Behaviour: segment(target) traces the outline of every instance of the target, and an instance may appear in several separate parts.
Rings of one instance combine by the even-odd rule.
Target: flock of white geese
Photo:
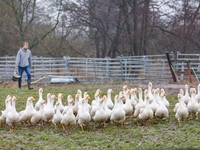
[[[166,94],[164,89],[158,89],[160,88],[153,89],[151,81],[148,84],[148,88],[143,91],[141,88],[133,88],[129,89],[127,85],[124,85],[119,93],[114,96],[114,100],[112,100],[112,96],[113,90],[108,88],[107,95],[101,96],[101,90],[97,89],[94,95],[94,100],[91,101],[91,105],[88,101],[90,97],[87,92],[81,93],[83,92],[79,89],[73,99],[73,95],[68,95],[67,100],[68,104],[65,106],[62,102],[63,95],[60,92],[57,96],[48,92],[46,101],[43,98],[43,90],[41,87],[39,90],[39,98],[35,105],[33,104],[34,97],[28,97],[26,104],[26,108],[18,113],[16,110],[16,97],[8,95],[5,101],[5,110],[2,111],[0,118],[1,124],[7,125],[11,131],[17,123],[21,123],[21,125],[30,126],[34,126],[39,125],[42,127],[46,125],[44,124],[51,121],[54,126],[56,130],[59,125],[65,132],[67,127],[71,133],[72,128],[78,124],[84,132],[84,127],[88,125],[92,121],[96,123],[102,124],[103,127],[106,127],[106,123],[112,123],[124,125],[124,124],[128,123],[128,119],[135,118],[136,121],[140,121],[144,124],[148,124],[150,120],[154,118],[159,119],[167,119],[169,116],[169,102],[166,98]],[[188,85],[186,83],[185,88],[185,93],[183,89],[181,89],[177,96],[178,98],[178,103],[176,103],[173,110],[176,117],[180,126],[187,118],[191,119],[192,114],[196,114],[196,118],[198,121],[198,115],[200,112],[200,83],[198,86],[198,94],[195,88],[188,89]],[[57,99],[56,103],[55,101],[56,97]]]

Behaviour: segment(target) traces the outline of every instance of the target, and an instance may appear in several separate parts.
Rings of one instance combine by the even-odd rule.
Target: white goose
[[[103,107],[104,105],[105,96],[99,100],[99,108],[95,113],[95,115],[93,117],[93,121],[96,123],[102,123],[104,128],[105,127],[106,127],[105,123],[107,119],[107,115]]]
[[[101,91],[99,90],[101,89],[97,89],[94,95],[94,100],[92,100],[91,105],[92,106],[99,103],[99,99]]]
[[[152,104],[151,102],[150,106],[153,111],[154,117],[155,115],[155,113],[158,107],[159,107],[159,103],[157,102],[157,98],[158,94],[159,94],[157,89],[153,90],[155,89],[152,89],[153,99]]]
[[[48,99],[47,104],[44,108],[43,111],[43,118],[44,122],[48,122],[52,121],[53,115],[54,117],[55,112],[53,108],[54,107],[53,104],[54,106],[54,101],[56,97],[53,93],[52,96],[49,92],[47,95],[47,101]],[[50,96],[50,100],[49,98]]]
[[[64,105],[62,103],[63,94],[61,93],[59,93],[58,96],[57,102],[58,100],[60,104],[59,105],[61,113],[64,111]],[[56,113],[56,105],[54,105],[54,110]]]
[[[162,92],[160,96],[160,98],[159,107],[156,109],[155,116],[157,119],[167,119],[169,116],[169,111],[166,106],[164,100],[164,98],[166,95],[167,94]]]
[[[198,88],[197,86],[198,92],[195,96],[195,100],[197,101],[198,105],[198,112],[200,115],[200,84],[198,84]]]
[[[188,111],[186,107],[186,105],[183,101],[183,95],[179,94],[178,94],[177,98],[178,96],[179,106],[177,109],[176,114],[175,112],[175,117],[176,117],[180,126],[182,125],[182,124],[188,116]]]
[[[149,96],[147,93],[145,100],[146,98],[146,104],[144,108],[140,113],[138,116],[139,120],[141,120],[143,124],[149,123],[147,122],[153,118],[153,111],[150,106],[149,101]]]
[[[47,100],[46,104],[44,104],[43,110],[44,110],[50,105],[51,101],[51,93],[48,93],[47,96]]]
[[[199,104],[200,102],[200,84],[198,84],[197,89],[197,94],[195,95],[195,99]]]
[[[126,85],[124,85],[123,88],[123,92],[126,92],[128,90],[128,86]]]
[[[70,97],[72,98],[68,100],[68,110],[63,116],[61,122],[60,122],[64,131],[65,131],[65,128],[66,126],[70,128],[70,132],[72,131],[72,127],[76,125],[76,118],[73,111],[73,106],[72,108],[74,101],[72,97]],[[77,95],[79,95],[78,93]]]
[[[158,94],[156,94],[156,100],[159,104],[161,100],[160,92],[161,94],[161,92],[160,88],[156,88],[156,90]]]
[[[130,91],[128,88],[125,92],[125,104],[122,105],[125,112],[125,113],[127,120],[129,116],[130,117],[133,113],[133,108],[130,102],[130,97],[129,99],[130,95]]]
[[[33,106],[33,100],[35,100],[34,97],[30,96],[32,97],[28,97],[27,99],[26,106],[25,110],[21,111],[21,113],[19,113],[19,122],[21,122],[21,124],[24,123],[26,123],[29,127],[30,123],[31,122],[29,122],[32,116],[35,112],[36,111],[34,107]]]
[[[153,87],[152,82],[149,82],[148,85],[148,92],[149,98],[149,102],[150,104],[153,100],[152,87]]]
[[[6,116],[8,112],[9,112],[12,107],[11,104],[12,98],[9,94],[6,98],[5,103],[5,108],[6,106],[5,110],[2,111],[2,114],[0,118],[1,123],[4,123],[2,124],[6,123]]]
[[[63,112],[64,108],[64,106],[62,102],[63,95],[64,94],[60,93],[58,95],[58,100],[60,103],[60,108],[61,114]]]
[[[111,112],[111,114],[114,110],[115,109],[117,108],[119,102],[118,98],[119,100],[119,95],[115,95],[114,100],[114,106]],[[120,95],[123,96],[125,95]]]
[[[84,97],[87,101],[87,107],[90,112],[91,110],[91,106],[88,102],[88,101],[90,98],[89,94],[86,92],[85,91],[83,95]]]
[[[119,98],[119,95],[116,95],[115,97],[115,101],[117,98],[118,102],[116,105],[117,106],[113,108],[110,119],[112,123],[115,123],[123,125],[126,118],[125,112],[122,105],[123,105],[123,101],[124,97],[122,94]]]
[[[124,91],[120,91],[118,95],[120,96],[118,97],[124,96]],[[125,98],[124,99],[125,101]]]
[[[195,101],[196,89],[195,88],[191,88],[190,91],[191,95],[191,99],[188,103],[187,107],[189,115],[188,113],[188,120],[192,119],[191,118],[192,113],[193,114],[197,115],[196,116],[195,120],[198,120],[198,104],[196,100]]]
[[[67,105],[63,107],[65,108],[64,109],[62,113],[64,115],[68,110],[68,104],[70,103],[73,98],[72,95],[68,95],[67,98]],[[77,95],[79,95],[78,93]]]
[[[169,108],[170,105],[168,100],[166,98],[165,94],[164,93],[165,93],[164,89],[161,89],[160,91],[161,95],[163,92],[164,97],[164,103],[167,108]]]
[[[40,108],[40,105],[43,105],[43,95],[42,97],[43,92],[43,88],[40,88],[38,92],[39,94],[39,98],[35,105],[35,109],[37,112]]]
[[[131,96],[130,101],[131,104],[133,108],[133,110],[135,110],[135,106],[136,106],[138,102],[137,94],[137,90],[135,87],[133,90],[133,87],[130,91]]]
[[[42,126],[43,128],[43,108],[45,104],[46,106],[46,102],[47,101],[43,100],[39,102],[41,103],[37,105],[39,106],[39,110],[36,111],[32,116],[30,120],[32,126],[36,126],[37,123],[39,123],[41,128]]]
[[[63,116],[60,109],[61,109],[61,105],[60,101],[57,101],[55,105],[56,110],[54,116],[53,114],[52,122],[55,128],[56,131],[57,129],[57,125],[59,125],[63,117]]]
[[[90,114],[92,118],[95,114],[95,113],[99,108],[100,94],[96,92],[95,95],[95,101],[93,101],[93,104],[91,106]]]
[[[188,106],[184,103],[183,99],[183,95],[184,93],[183,88],[182,90],[181,88],[179,93],[182,100],[180,101],[183,101],[183,105],[186,107]],[[179,102],[177,103],[176,103],[174,108],[173,111],[175,114],[177,110],[180,105],[180,102]],[[179,101],[179,96],[178,99]]]
[[[138,90],[139,102],[136,104],[134,113],[133,118],[134,116],[137,120],[138,114],[139,116],[140,109],[144,108],[146,104],[144,102],[142,96],[142,92],[143,92],[141,88],[138,88]]]
[[[90,98],[88,94],[87,96],[85,96],[82,100],[82,104],[79,110],[78,111],[78,115],[77,113],[76,119],[82,130],[83,132],[84,130],[83,126],[85,126],[90,123],[91,119],[91,116],[89,112],[88,105],[88,99]]]
[[[44,104],[43,110],[45,110],[46,109],[49,104],[50,106],[51,100],[51,93],[48,93],[47,96],[47,100],[46,104]]]
[[[107,117],[106,118],[106,123],[110,122],[110,118],[112,110],[108,108],[107,102],[107,98],[106,95],[103,96],[104,98],[103,108],[105,112]],[[114,108],[114,107],[113,106],[113,108]]]
[[[78,107],[78,108],[81,107],[82,103],[82,100],[87,94],[88,96],[87,92],[84,92],[84,93],[82,96],[82,92],[79,88],[77,91],[77,94],[79,94]],[[87,106],[90,107],[92,106]],[[89,109],[90,109],[90,108],[89,107]]]
[[[75,97],[75,101],[73,106],[72,107],[74,115],[76,116],[78,112],[78,106],[79,94],[76,94]]]
[[[18,122],[19,120],[19,115],[17,111],[16,110],[16,106],[15,105],[17,98],[14,96],[13,95],[12,102],[12,107],[8,113],[7,112],[6,119],[6,125],[7,123],[10,129],[11,132],[12,129],[12,125]]]
[[[188,103],[191,99],[190,95],[189,94],[189,88],[187,84],[185,84],[185,95],[183,96],[183,100],[186,105],[188,105]]]
[[[113,90],[112,89],[108,89],[107,94],[107,98],[106,102],[107,106],[110,110],[112,110],[114,106],[114,104],[112,100],[111,95],[113,92]]]
[[[125,85],[123,87],[123,91],[120,95],[119,93],[119,97],[121,97],[121,94],[125,94],[128,89],[128,87],[129,86]],[[125,96],[122,100],[124,104],[126,100],[125,101]]]
[[[79,88],[77,91],[77,94],[79,94],[79,99],[78,104],[80,104],[81,105],[83,97],[82,94],[82,92]]]
[[[146,107],[146,97],[148,94],[148,90],[146,88],[144,91],[144,101]]]
[[[87,91],[85,91],[83,95],[83,97],[85,97],[89,95]]]

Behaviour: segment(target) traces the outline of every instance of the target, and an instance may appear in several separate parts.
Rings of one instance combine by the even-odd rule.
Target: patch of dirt
[[[107,83],[74,83],[68,84],[51,84],[41,83],[33,84],[32,87],[40,89],[38,88],[41,87],[50,87],[55,88],[64,87],[68,88],[69,87],[73,88],[74,87],[79,87],[81,88],[85,86],[86,85],[90,85],[96,87],[98,86],[101,90],[111,88],[116,90],[117,89],[122,89],[123,85],[127,85],[130,88],[142,88],[143,90],[148,88],[148,82],[121,82],[117,83],[113,82],[109,82]],[[195,88],[197,89],[199,83],[197,82],[189,83],[189,82],[171,83],[153,82],[152,81],[153,87],[153,89],[160,88],[160,89],[162,88],[165,90],[166,94],[178,94],[180,90],[181,89],[185,90],[185,85],[186,83],[189,87],[190,88]],[[6,82],[2,82],[0,85],[0,87],[15,88],[17,88],[18,83],[13,81],[10,81]],[[25,89],[27,85],[25,83],[24,87]]]
[[[189,87],[190,88],[196,88],[196,90],[199,83],[189,83],[185,82],[183,83],[156,83],[158,84],[154,83],[156,84],[153,83],[153,89],[159,88],[163,88],[165,90],[166,94],[178,94],[181,88],[182,89],[185,91],[185,87],[186,83]],[[147,83],[146,85],[144,84],[140,84],[137,86],[139,86],[143,89],[147,88]]]

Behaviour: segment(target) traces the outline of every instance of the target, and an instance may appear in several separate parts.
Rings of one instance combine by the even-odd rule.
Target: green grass
[[[56,131],[51,124],[47,124],[41,129],[38,125],[36,128],[30,127],[25,127],[18,124],[11,133],[6,125],[0,125],[0,149],[21,149],[32,150],[37,149],[46,150],[69,149],[92,149],[96,150],[101,149],[114,149],[118,150],[125,149],[136,149],[140,150],[146,149],[150,150],[171,149],[200,149],[200,121],[190,120],[191,121],[186,120],[184,124],[180,127],[174,115],[173,110],[174,106],[177,101],[177,94],[176,93],[166,96],[170,103],[170,109],[169,107],[170,114],[168,119],[164,121],[151,120],[149,126],[138,125],[132,117],[129,121],[129,124],[123,126],[109,125],[105,128],[91,122],[84,133],[79,126],[74,127],[71,133],[62,131],[61,126]],[[44,90],[43,97],[45,100],[47,93],[52,93],[56,95],[59,93],[63,93],[64,97],[63,102],[65,106],[67,103],[66,99],[69,94],[74,97],[78,89],[89,92],[90,98],[90,103],[94,98],[94,93],[98,88],[102,91],[101,96],[107,93],[108,88],[112,88],[115,92],[112,97],[119,92],[122,88],[123,84],[127,84],[130,88],[139,87],[131,83],[107,83],[97,84],[91,83],[93,84],[63,84],[59,85],[57,84],[53,85],[49,84],[34,85],[36,88],[30,91],[25,86],[19,91],[16,86],[2,85],[0,88],[0,110],[5,110],[5,99],[8,94],[16,96],[17,98],[16,106],[18,111],[25,109],[26,101],[29,95],[35,98],[34,104],[39,99],[38,90],[41,86]],[[177,88],[177,93],[180,91]]]

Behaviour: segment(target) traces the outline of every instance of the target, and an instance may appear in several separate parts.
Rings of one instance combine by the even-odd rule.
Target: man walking
[[[24,46],[20,48],[18,52],[16,58],[15,67],[16,71],[18,68],[18,72],[20,76],[20,78],[18,80],[18,88],[21,89],[21,85],[22,75],[24,71],[26,72],[28,80],[27,78],[27,82],[28,88],[29,90],[34,89],[30,87],[31,81],[31,75],[30,70],[32,63],[32,55],[30,49],[28,49],[28,42],[24,42],[23,45]]]

